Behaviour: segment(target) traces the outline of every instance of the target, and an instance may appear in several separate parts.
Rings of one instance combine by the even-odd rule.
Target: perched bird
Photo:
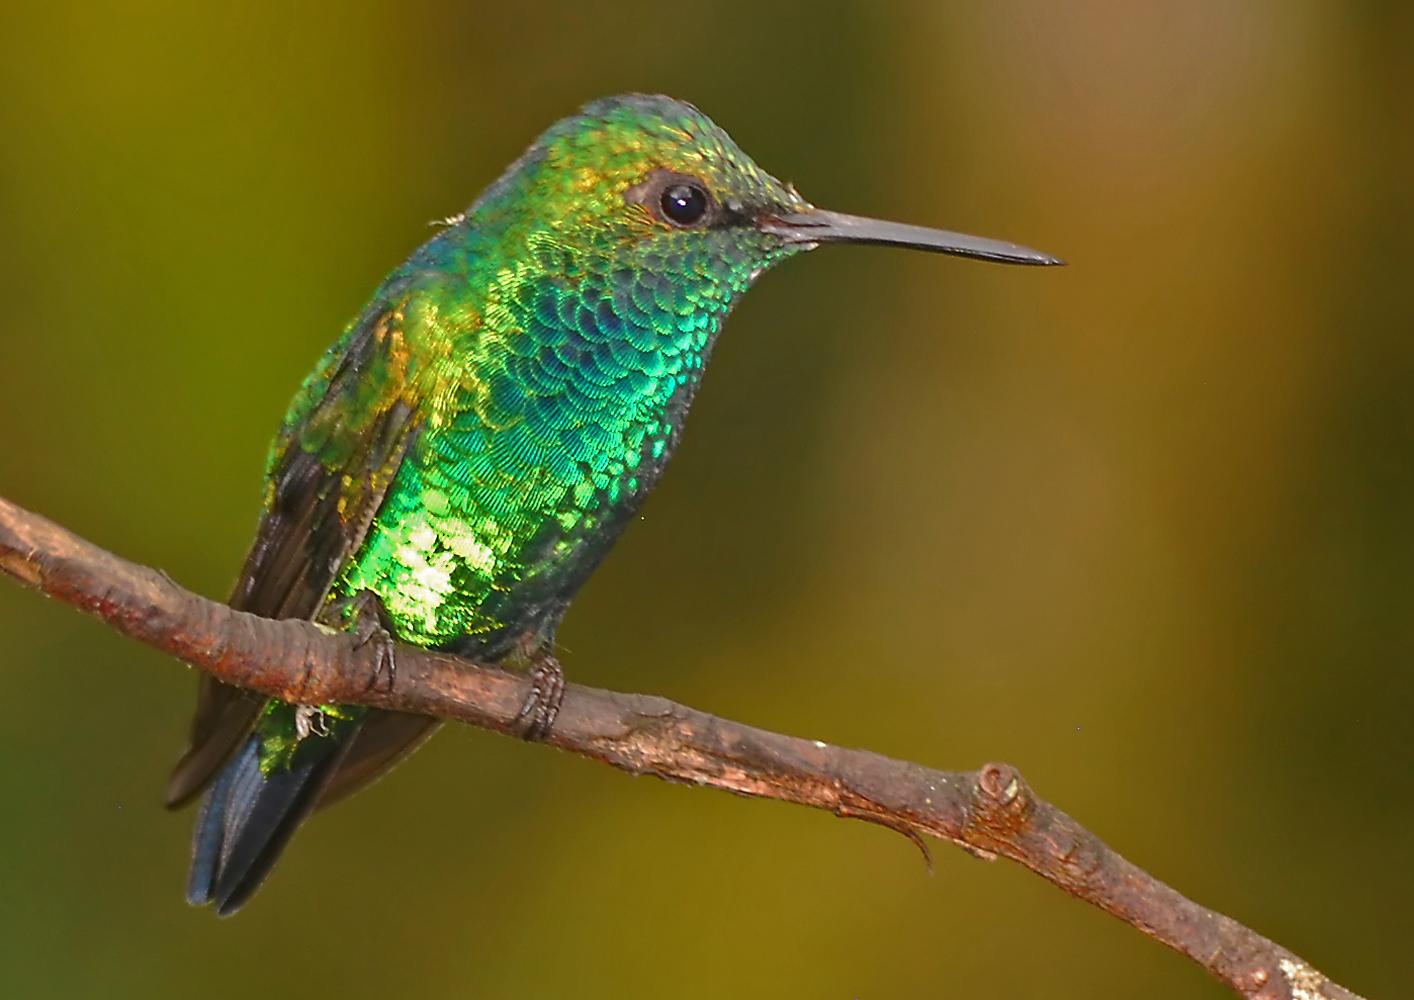
[[[629,95],[597,101],[551,127],[474,202],[392,272],[299,389],[268,456],[261,522],[231,598],[232,607],[272,619],[299,618],[357,631],[384,648],[389,683],[394,679],[393,640],[529,669],[535,683],[520,717],[528,738],[548,733],[564,686],[553,638],[569,603],[653,487],[673,452],[718,332],[734,304],[763,271],[802,251],[830,242],[886,244],[1008,263],[1054,265],[1057,259],[1010,243],[821,211],[759,167],[714,123],[692,106],[661,96]],[[197,817],[187,897],[229,915],[259,886],[297,826],[315,809],[354,793],[420,744],[437,725],[429,718],[346,706],[296,706],[203,678],[187,751],[170,777],[166,802],[177,807],[207,789]]]

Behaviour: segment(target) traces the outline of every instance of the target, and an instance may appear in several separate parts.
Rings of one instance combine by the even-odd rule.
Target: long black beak
[[[756,223],[761,231],[774,234],[792,243],[812,245],[833,242],[895,246],[1004,263],[1027,265],[1058,265],[1066,263],[1059,258],[1016,244],[953,232],[814,209],[806,212],[765,216]]]

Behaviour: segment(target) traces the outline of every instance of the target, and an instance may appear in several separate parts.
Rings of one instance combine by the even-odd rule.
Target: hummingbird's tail
[[[187,901],[196,906],[214,902],[219,916],[234,913],[258,887],[271,870],[295,829],[311,812],[353,740],[350,733],[342,738],[318,739],[318,752],[305,752],[296,766],[267,775],[262,772],[258,756],[259,736],[253,734],[226,765],[204,798],[195,825],[191,868],[186,891]]]

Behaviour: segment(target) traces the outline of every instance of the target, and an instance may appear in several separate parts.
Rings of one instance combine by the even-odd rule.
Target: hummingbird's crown
[[[741,217],[802,210],[808,206],[799,195],[758,166],[718,125],[691,104],[660,95],[629,94],[592,101],[575,114],[552,125],[479,201],[472,211],[504,193],[530,199],[545,216],[565,222],[591,223],[620,215],[625,201],[635,201],[635,191],[656,179],[675,178],[700,187],[731,216]]]

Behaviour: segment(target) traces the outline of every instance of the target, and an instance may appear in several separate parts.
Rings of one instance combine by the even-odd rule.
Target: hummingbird
[[[516,722],[523,737],[542,739],[552,726],[565,685],[554,640],[566,608],[652,490],[674,452],[717,336],[734,305],[762,273],[789,258],[827,243],[879,244],[1029,266],[1063,262],[1012,243],[820,210],[761,168],[700,110],[669,97],[633,94],[598,100],[551,126],[484,192],[390,273],[300,386],[267,456],[260,521],[230,600],[231,607],[267,618],[308,620],[379,643],[380,680],[396,683],[395,641],[529,672],[531,690]],[[230,915],[259,887],[298,826],[313,812],[363,788],[421,744],[438,725],[431,718],[353,706],[288,704],[202,677],[187,749],[170,776],[165,802],[176,808],[204,791],[195,826],[187,899]]]

